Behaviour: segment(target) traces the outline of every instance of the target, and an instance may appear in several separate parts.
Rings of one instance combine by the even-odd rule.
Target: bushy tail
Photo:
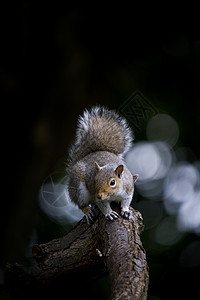
[[[85,110],[82,116],[79,117],[75,140],[69,152],[69,163],[72,164],[76,162],[84,157],[88,154],[92,152],[99,151],[108,151],[113,153],[121,157],[125,155],[131,146],[133,139],[133,135],[125,119],[120,116],[115,112],[104,107],[96,106],[91,108],[91,110]]]

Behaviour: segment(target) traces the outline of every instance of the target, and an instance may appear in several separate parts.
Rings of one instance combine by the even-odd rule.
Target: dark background
[[[37,232],[38,242],[44,242],[54,237],[64,234],[64,230],[45,216],[40,210],[38,204],[38,191],[45,177],[55,169],[57,165],[64,170],[64,160],[67,154],[67,148],[74,134],[77,118],[84,108],[94,104],[101,104],[116,109],[136,90],[141,91],[158,110],[169,114],[178,122],[180,129],[180,140],[188,149],[188,161],[199,160],[200,114],[200,91],[199,87],[200,71],[200,38],[198,22],[194,9],[192,13],[165,7],[152,10],[142,5],[138,7],[133,3],[132,7],[120,6],[109,8],[105,6],[71,7],[66,4],[39,4],[28,1],[14,3],[9,3],[1,11],[1,64],[0,68],[2,136],[1,140],[4,184],[2,186],[1,209],[1,266],[2,270],[6,263],[24,262],[33,231]],[[193,268],[182,268],[179,263],[180,249],[191,241],[200,240],[196,234],[187,234],[181,242],[162,251],[156,248],[154,252],[149,251],[144,232],[143,237],[150,269],[149,299],[193,299],[198,291],[198,283],[200,275],[199,265]],[[1,275],[2,297],[8,297]],[[143,130],[135,137],[138,141],[146,138]]]

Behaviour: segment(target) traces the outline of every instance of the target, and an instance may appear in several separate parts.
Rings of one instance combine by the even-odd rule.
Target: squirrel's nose
[[[103,193],[98,193],[97,196],[98,199],[102,199],[103,197]]]

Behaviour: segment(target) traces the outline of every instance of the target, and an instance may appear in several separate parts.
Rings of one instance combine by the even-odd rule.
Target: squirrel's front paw
[[[132,217],[132,213],[131,210],[123,210],[122,208],[121,213],[122,217],[126,219],[130,219]]]
[[[113,220],[118,218],[119,216],[120,215],[116,212],[112,210],[111,212],[105,215],[105,218],[108,220],[114,221]]]

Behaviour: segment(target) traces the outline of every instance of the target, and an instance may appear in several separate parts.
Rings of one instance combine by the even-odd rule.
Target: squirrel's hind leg
[[[76,178],[74,178],[70,180],[68,185],[68,189],[71,200],[77,204],[81,209],[88,206],[90,202],[90,194],[88,190],[84,181],[76,180]]]

